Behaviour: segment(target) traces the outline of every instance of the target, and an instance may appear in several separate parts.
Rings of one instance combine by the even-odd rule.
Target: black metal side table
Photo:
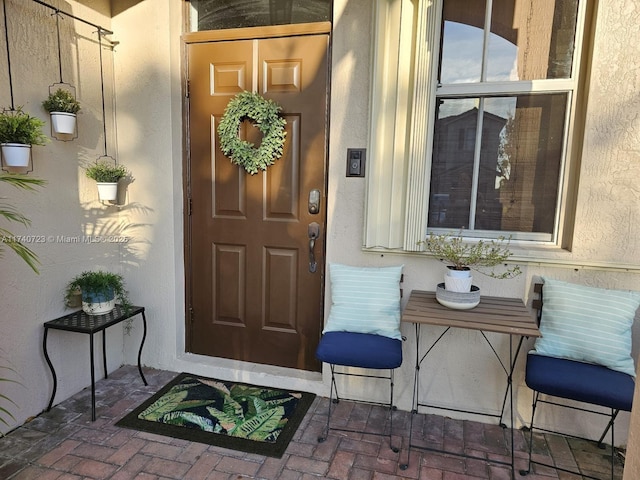
[[[108,377],[107,371],[105,330],[109,327],[122,322],[138,314],[142,317],[144,329],[138,355],[138,369],[145,386],[148,385],[141,368],[141,355],[147,332],[147,325],[144,307],[132,306],[127,311],[120,305],[116,305],[115,309],[109,313],[98,315],[88,315],[83,310],[76,311],[56,319],[44,323],[45,333],[44,331],[43,347],[44,355],[53,377],[53,390],[47,411],[51,410],[57,389],[57,377],[54,368],[47,351],[47,338],[49,329],[62,330],[90,335],[91,394],[92,402],[92,421],[95,421],[95,384],[94,351],[94,333],[102,331],[103,364],[104,370],[104,378]]]

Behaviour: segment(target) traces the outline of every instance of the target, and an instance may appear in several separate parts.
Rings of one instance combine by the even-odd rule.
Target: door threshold
[[[304,391],[321,395],[325,392],[322,373],[269,365],[259,364],[223,358],[211,357],[197,354],[185,353],[177,357],[176,369],[190,373],[216,378],[221,380],[241,382],[245,383]]]

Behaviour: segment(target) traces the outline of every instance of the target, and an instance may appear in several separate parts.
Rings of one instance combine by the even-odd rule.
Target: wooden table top
[[[536,337],[540,336],[534,312],[529,311],[521,299],[482,296],[479,306],[468,310],[459,310],[451,309],[440,304],[435,297],[435,292],[413,290],[407,304],[402,313],[402,322],[426,325],[433,325],[477,330],[507,334]]]

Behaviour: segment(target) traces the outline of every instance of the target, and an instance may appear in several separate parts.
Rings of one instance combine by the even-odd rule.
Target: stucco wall
[[[0,284],[3,333],[0,345],[19,374],[23,386],[12,385],[9,392],[21,407],[15,412],[16,425],[45,408],[52,384],[41,351],[42,323],[64,312],[60,293],[69,277],[97,264],[124,273],[134,302],[146,306],[150,329],[142,360],[148,366],[301,389],[325,395],[329,392],[328,376],[184,354],[184,289],[182,191],[181,1],[130,2],[111,19],[103,16],[106,1],[93,4],[65,3],[62,7],[82,14],[115,31],[114,73],[117,97],[117,138],[119,159],[132,170],[135,180],[129,188],[128,205],[119,212],[98,204],[92,183],[83,178],[78,166],[79,151],[91,158],[101,154],[100,106],[96,84],[96,48],[89,31],[77,36],[78,52],[71,61],[86,109],[81,119],[80,138],[72,143],[56,142],[36,149],[35,175],[48,179],[49,185],[37,195],[8,192],[33,221],[30,233],[73,235],[96,225],[112,225],[132,240],[126,245],[34,245],[43,263],[41,276],[35,276],[9,252],[3,257]],[[640,67],[630,46],[640,42],[640,8],[633,2],[602,1],[599,8],[580,187],[573,257],[583,260],[593,258],[619,263],[640,263],[639,188],[636,184],[639,172]],[[366,179],[344,177],[347,147],[367,147],[371,24],[370,0],[335,0],[328,200],[327,261],[366,265],[405,264],[405,302],[411,289],[431,289],[441,280],[443,265],[416,255],[368,253],[361,251]],[[496,411],[504,391],[503,372],[480,336],[461,330],[450,334],[423,369],[423,393],[436,404]],[[56,75],[52,31],[49,40],[41,38],[48,11],[33,15],[36,7],[14,0],[8,0],[10,10],[21,10],[20,22],[37,27],[38,35],[21,30],[17,13],[11,20],[17,40],[30,44],[32,55],[19,66],[20,102],[46,119],[38,104]],[[591,269],[528,265],[524,274],[511,282],[479,277],[475,280],[487,295],[528,298],[532,278],[542,275],[603,287],[640,289],[638,273]],[[89,385],[86,341],[67,334],[51,336],[52,361],[65,373],[60,380],[58,401]],[[404,325],[406,360],[395,378],[399,409],[409,410],[415,348],[412,328]],[[137,325],[130,337],[115,329],[109,333],[110,368],[135,361],[141,330]],[[575,433],[597,436],[602,426],[565,412],[541,413],[544,422]],[[517,364],[515,384],[519,420],[529,418],[531,393],[523,382],[524,355]],[[376,397],[377,390],[356,381],[349,386],[351,395]],[[615,431],[621,444],[626,438],[628,416],[621,416]],[[490,336],[500,354],[507,355],[506,339],[496,335]],[[640,346],[640,323],[634,329],[635,357]],[[436,329],[424,329],[426,336],[436,333]],[[8,272],[18,273],[17,279],[9,279]],[[5,105],[8,95],[3,91],[0,97]],[[3,86],[6,72],[0,69]]]
[[[35,274],[12,252],[5,249],[1,262],[0,286],[0,361],[15,371],[1,371],[4,378],[10,378],[20,383],[1,383],[0,390],[18,404],[9,408],[19,424],[46,408],[51,393],[52,379],[42,353],[43,323],[67,312],[63,302],[64,288],[70,279],[85,270],[100,268],[116,272],[121,270],[122,253],[118,244],[100,240],[97,236],[121,234],[117,208],[104,206],[98,201],[95,182],[86,178],[80,164],[90,162],[104,154],[99,49],[94,28],[63,16],[60,20],[61,51],[63,80],[75,86],[82,108],[78,116],[78,138],[70,142],[51,141],[47,146],[33,147],[33,172],[29,175],[47,180],[47,185],[36,193],[29,193],[2,186],[0,194],[32,220],[31,228],[1,223],[15,234],[33,236],[27,244],[38,254],[41,263],[39,276]],[[60,81],[55,20],[50,10],[30,1],[8,0],[6,4],[14,104],[46,121],[45,133],[50,134],[49,115],[40,107],[49,92],[49,86]],[[57,402],[88,386],[90,381],[88,337],[53,331],[49,336],[49,353],[59,376]],[[58,1],[56,7],[109,29],[111,20],[92,7]],[[109,153],[115,153],[111,111],[113,69],[109,52],[104,51],[104,72],[107,107]],[[3,23],[0,29],[3,33],[0,51],[0,106],[10,108],[9,73]],[[122,330],[115,328],[107,334],[109,369],[122,365]],[[84,2],[96,6],[109,4],[105,2]],[[97,341],[97,353],[102,351]]]

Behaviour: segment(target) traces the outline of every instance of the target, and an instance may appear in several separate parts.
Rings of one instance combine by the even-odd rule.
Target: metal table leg
[[[43,350],[46,361],[50,369],[53,379],[53,385],[52,394],[47,408],[47,412],[51,410],[56,393],[57,389],[57,377],[52,363],[48,354],[47,348],[47,344],[48,328],[45,328],[43,343]]]
[[[147,325],[146,318],[144,310],[141,313],[143,321],[143,334],[138,354],[138,367],[139,373],[143,381],[145,386],[149,385],[148,384],[142,370],[141,363],[141,356],[147,333]]]
[[[95,383],[94,360],[94,335],[92,332],[90,335],[90,357],[91,379],[91,391],[92,413],[92,421],[95,421],[96,416],[95,401]]]
[[[106,355],[106,329],[102,331],[102,343],[103,357],[103,361],[104,379],[108,378],[107,362]]]

